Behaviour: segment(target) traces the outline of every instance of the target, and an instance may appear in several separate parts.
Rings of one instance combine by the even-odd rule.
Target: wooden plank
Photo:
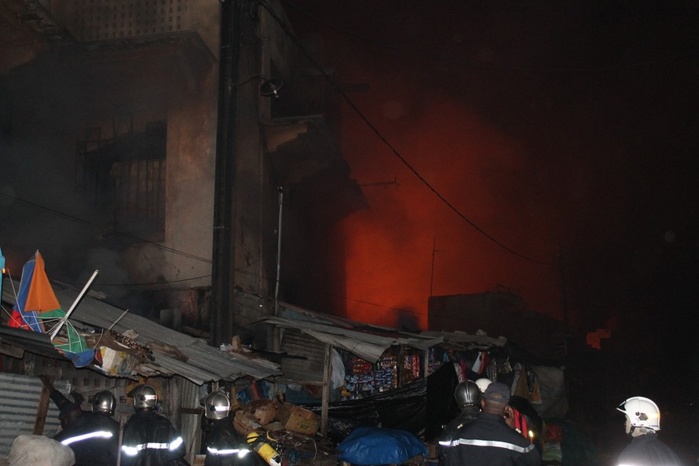
[[[17,347],[4,343],[0,343],[0,354],[8,355],[14,358],[20,359],[23,357],[24,351],[22,348]]]
[[[325,346],[325,361],[323,375],[322,397],[321,416],[321,433],[323,436],[327,436],[328,424],[329,404],[330,388],[331,367],[332,363],[331,346],[327,344]]]
[[[48,388],[44,385],[42,388],[34,426],[33,433],[35,435],[41,435],[43,434],[46,421],[46,417],[48,412],[50,397],[50,392]]]

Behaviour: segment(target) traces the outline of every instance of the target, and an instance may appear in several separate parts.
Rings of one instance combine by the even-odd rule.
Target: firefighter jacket
[[[449,422],[443,429],[440,435],[439,441],[440,445],[449,444],[454,439],[458,439],[461,434],[461,430],[476,419],[481,409],[475,407],[467,406],[460,412],[458,416]],[[442,446],[440,449],[440,458],[439,463],[443,465],[445,464],[449,464],[445,456],[454,451],[454,449],[446,448]]]
[[[440,441],[447,466],[460,465],[466,466],[473,465],[506,466],[514,465],[531,466],[538,466],[542,463],[540,456],[534,445],[505,423],[503,417],[490,413],[481,413],[474,421],[464,426],[459,432],[457,437],[444,441]]]
[[[168,419],[150,410],[138,411],[130,417],[124,427],[121,451],[121,466],[179,466],[188,464],[184,458],[186,451],[184,440]]]
[[[76,418],[54,437],[54,439],[71,448],[75,454],[76,466],[111,466],[116,465],[119,446],[119,432],[120,426],[117,421],[102,413],[83,411],[80,416]]]
[[[244,466],[267,465],[237,432],[234,428],[230,416],[221,420],[214,421],[213,427],[207,443],[205,466]]]
[[[656,433],[649,433],[633,438],[630,444],[623,450],[618,459],[618,465],[651,466],[656,465],[669,466],[680,466],[682,463],[673,451],[663,442],[659,440]]]

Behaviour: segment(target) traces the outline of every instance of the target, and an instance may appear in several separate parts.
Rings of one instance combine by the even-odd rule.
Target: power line
[[[280,26],[284,32],[294,43],[303,55],[307,58],[311,65],[319,71],[330,85],[341,95],[346,102],[381,141],[420,181],[450,209],[479,233],[503,249],[518,257],[531,262],[542,265],[553,265],[550,262],[536,259],[520,253],[501,242],[484,230],[460,211],[427,181],[398,151],[377,128],[364,114],[352,100],[343,92],[341,88],[332,78],[314,59],[284,22],[266,3],[260,1],[260,3]]]

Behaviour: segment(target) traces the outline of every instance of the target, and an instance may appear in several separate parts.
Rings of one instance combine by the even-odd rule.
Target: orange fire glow
[[[342,224],[346,245],[346,311],[349,318],[381,325],[427,329],[427,304],[429,296],[480,293],[504,287],[525,299],[529,308],[555,316],[560,310],[559,276],[552,265],[537,264],[512,254],[479,233],[441,200],[374,134],[351,111],[344,117],[343,134],[354,135],[345,140],[343,151],[352,169],[352,175],[362,185],[371,208],[351,215]],[[404,94],[377,100],[366,112],[396,149],[425,180],[463,215],[507,247],[538,260],[555,262],[557,232],[552,214],[556,210],[555,197],[547,197],[524,181],[532,178],[531,167],[519,148],[519,142],[508,139],[474,114],[450,101],[447,96],[430,96],[430,105],[420,109],[420,114],[409,107],[412,92],[408,88]],[[379,183],[396,178],[399,186]]]

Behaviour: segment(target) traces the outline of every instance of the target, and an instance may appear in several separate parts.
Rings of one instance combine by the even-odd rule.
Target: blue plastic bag
[[[373,427],[360,427],[351,432],[337,447],[341,452],[338,459],[357,465],[370,465],[399,464],[407,462],[411,458],[420,455],[427,456],[428,452],[427,448],[416,436],[409,432],[396,429],[388,429]]]

